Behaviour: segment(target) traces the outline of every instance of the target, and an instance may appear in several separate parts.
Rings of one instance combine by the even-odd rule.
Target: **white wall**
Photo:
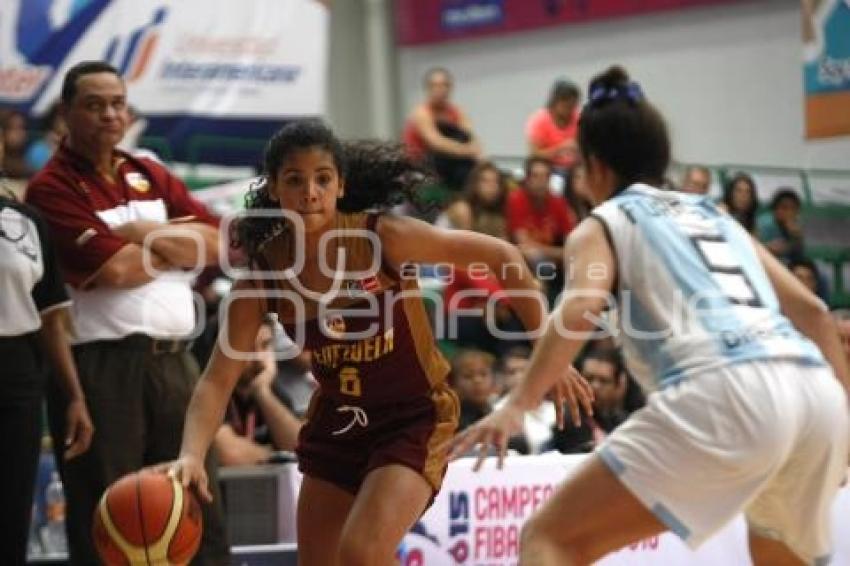
[[[850,168],[850,137],[807,143],[803,136],[803,107],[799,0],[754,1],[561,27],[494,38],[399,49],[400,108],[409,109],[421,96],[421,74],[432,65],[447,66],[456,76],[455,100],[466,110],[490,155],[524,155],[523,124],[530,113],[544,103],[552,80],[564,75],[584,86],[591,76],[615,61],[625,66],[667,118],[673,137],[676,160],[711,164],[738,163],[802,167]]]
[[[366,8],[362,0],[337,0],[331,4],[329,63],[328,70],[328,119],[338,134],[344,137],[363,137],[371,135],[371,113],[367,98],[369,91],[367,53],[367,43],[365,35]]]
[[[396,71],[396,54],[392,24],[391,0],[337,0],[331,4],[330,43],[330,57],[328,69],[328,106],[327,117],[337,133],[345,138],[379,137],[392,137],[396,126],[398,95]]]

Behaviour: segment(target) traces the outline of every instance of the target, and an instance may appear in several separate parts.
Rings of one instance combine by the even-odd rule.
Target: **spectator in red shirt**
[[[565,199],[553,195],[550,190],[550,180],[552,173],[552,166],[546,159],[531,156],[525,162],[525,180],[520,190],[516,190],[509,194],[506,209],[506,214],[509,239],[516,243],[524,257],[538,278],[545,281],[550,303],[563,287],[563,245],[568,235],[576,225],[576,218]]]
[[[529,119],[526,126],[526,136],[528,141],[530,155],[549,160],[558,174],[563,174],[575,165],[578,155],[578,147],[576,141],[578,131],[580,90],[574,83],[560,78],[554,84],[551,90],[547,106],[536,111]]]
[[[444,184],[452,190],[460,190],[464,186],[467,175],[481,154],[481,149],[473,133],[471,123],[459,107],[450,100],[453,82],[450,72],[443,68],[432,68],[426,72],[424,80],[426,99],[415,107],[405,123],[403,134],[403,141],[411,157],[418,161],[430,161]]]
[[[549,187],[552,170],[551,164],[545,159],[537,157],[531,157],[526,160],[524,181],[520,189],[509,194],[505,212],[506,216],[509,239],[518,245],[526,260],[533,266],[547,261],[558,265],[562,263],[562,247],[565,240],[576,224],[575,215],[565,200],[552,194]]]

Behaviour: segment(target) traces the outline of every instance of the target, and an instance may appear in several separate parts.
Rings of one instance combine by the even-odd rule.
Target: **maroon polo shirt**
[[[163,201],[169,220],[195,221],[217,226],[218,222],[203,205],[191,196],[185,184],[160,164],[147,158],[136,158],[124,151],[114,150],[113,157],[117,165],[113,181],[98,172],[90,161],[62,143],[55,154],[44,167],[29,183],[26,194],[26,202],[37,208],[49,224],[65,281],[75,287],[80,287],[87,283],[103,264],[128,242],[112,232],[102,216],[116,210],[132,201]]]

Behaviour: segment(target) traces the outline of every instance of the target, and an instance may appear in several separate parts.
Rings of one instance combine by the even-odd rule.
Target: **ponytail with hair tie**
[[[626,100],[634,104],[636,104],[645,99],[644,93],[638,82],[631,82],[621,86],[608,86],[600,85],[595,87],[590,93],[586,107],[595,108],[600,107],[609,101],[620,100]]]

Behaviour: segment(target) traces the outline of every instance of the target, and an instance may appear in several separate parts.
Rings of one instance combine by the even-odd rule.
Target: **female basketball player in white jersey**
[[[533,409],[583,344],[582,333],[593,329],[593,316],[615,302],[619,312],[618,333],[631,371],[657,389],[646,406],[615,431],[527,524],[522,537],[522,565],[586,564],[630,543],[670,529],[694,548],[742,510],[747,518],[751,554],[756,564],[827,563],[830,552],[830,506],[846,471],[848,451],[848,370],[834,326],[825,307],[735,222],[703,197],[656,190],[668,165],[670,149],[664,120],[621,68],[612,68],[592,81],[580,125],[580,144],[597,208],[571,235],[565,252],[572,264],[565,298],[551,318],[525,378],[505,406],[456,438],[453,455],[477,444],[497,446],[504,455],[506,440],[521,427],[523,411]]]

